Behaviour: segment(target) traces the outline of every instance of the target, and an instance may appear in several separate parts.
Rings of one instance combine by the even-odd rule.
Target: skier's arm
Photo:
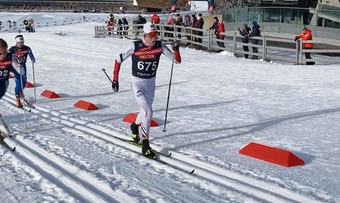
[[[118,57],[115,60],[113,71],[113,78],[112,80],[116,82],[120,81],[119,80],[119,75],[121,64],[124,61],[134,53],[134,44],[133,44],[124,52],[120,53]]]
[[[12,65],[10,69],[10,72],[14,73],[14,75],[18,76],[20,75],[21,65],[17,63],[16,56],[13,54],[11,54],[11,57]]]
[[[175,52],[172,52],[163,42],[162,44],[163,54],[171,60],[175,60],[176,65],[177,64],[181,63],[181,56],[179,50],[179,46],[177,43],[174,47],[173,45],[173,51]]]
[[[31,49],[29,48],[28,50],[28,54],[33,64],[34,62],[35,64],[35,58]]]

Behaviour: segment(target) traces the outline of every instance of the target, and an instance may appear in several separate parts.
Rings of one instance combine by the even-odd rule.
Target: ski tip
[[[16,149],[16,147],[15,147],[10,151],[15,151]]]
[[[168,155],[168,157],[171,157],[172,155],[171,151]]]
[[[194,169],[190,172],[189,173],[189,174],[193,174],[195,171],[195,169]]]

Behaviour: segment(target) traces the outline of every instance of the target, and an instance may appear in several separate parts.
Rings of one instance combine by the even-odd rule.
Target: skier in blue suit
[[[20,98],[21,97],[23,97],[23,90],[25,87],[27,80],[27,70],[26,66],[27,56],[29,56],[32,63],[35,63],[35,58],[32,51],[30,47],[24,45],[24,39],[23,35],[20,34],[15,37],[16,43],[16,45],[11,47],[8,51],[14,55],[16,59],[16,63],[17,63],[20,70],[20,74],[16,75],[15,78],[16,86],[15,86],[16,106],[20,108],[22,108],[22,104]]]

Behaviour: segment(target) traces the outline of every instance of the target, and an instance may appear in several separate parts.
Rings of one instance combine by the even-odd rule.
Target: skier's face
[[[22,48],[24,44],[23,40],[22,42],[18,42],[16,43],[17,47],[21,48],[21,46]]]
[[[0,61],[4,60],[7,54],[8,53],[7,48],[0,48]]]
[[[158,36],[157,32],[151,32],[147,34],[146,33],[144,37],[146,45],[149,46],[154,46],[158,38]]]

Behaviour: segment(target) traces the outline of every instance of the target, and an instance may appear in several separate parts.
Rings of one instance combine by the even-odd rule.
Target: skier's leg
[[[152,107],[152,103],[154,98],[155,86],[155,80],[153,79],[149,79],[145,80],[137,80],[133,81],[132,87],[135,97],[136,100],[138,104],[141,109],[138,115],[136,120],[136,124],[140,124],[139,131],[139,137],[141,138],[142,148],[142,154],[148,157],[152,158],[156,155],[155,154],[150,147],[149,142],[150,123],[153,113]]]
[[[0,81],[0,99],[4,96],[7,90],[8,86],[8,81],[6,80],[2,80],[4,81]]]
[[[1,114],[0,115],[0,132],[1,136],[0,137],[5,137],[5,135],[9,135],[10,133],[10,131]],[[0,82],[0,99],[4,96],[7,90],[8,86],[8,80],[4,80]]]

